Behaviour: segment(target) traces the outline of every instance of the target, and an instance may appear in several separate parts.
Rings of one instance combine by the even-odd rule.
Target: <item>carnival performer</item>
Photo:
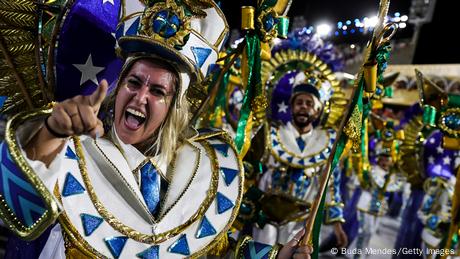
[[[198,131],[188,126],[188,103],[186,94],[188,89],[203,78],[208,68],[217,58],[217,51],[227,30],[225,19],[219,8],[210,0],[198,16],[189,11],[189,17],[176,16],[191,7],[176,5],[174,1],[158,2],[150,4],[130,1],[122,6],[124,12],[119,26],[118,44],[124,63],[114,89],[106,99],[108,84],[104,79],[91,95],[79,95],[54,104],[51,108],[33,112],[16,114],[9,122],[6,130],[9,137],[1,145],[2,179],[14,179],[15,185],[2,181],[10,188],[2,188],[2,218],[16,234],[29,239],[48,234],[42,249],[27,256],[45,258],[180,258],[205,255],[225,236],[237,214],[242,196],[243,175],[241,163],[229,138],[223,132],[206,130]],[[264,253],[281,258],[308,258],[312,250],[307,246],[297,246],[303,234],[300,230],[284,248],[264,246]],[[253,258],[262,255],[261,251],[252,252],[259,243],[246,241],[236,256]],[[184,27],[157,25],[170,15],[175,19],[183,19]],[[9,258],[18,257],[24,252],[19,241],[8,247]],[[193,33],[187,34],[180,30],[193,27]],[[99,111],[104,111],[105,118],[101,120],[98,116]],[[131,31],[122,27],[139,26]],[[178,41],[183,44],[180,49],[176,49]],[[153,22],[152,28],[144,21]]]
[[[267,169],[259,182],[259,188],[264,191],[266,196],[274,195],[287,196],[289,200],[295,200],[299,203],[309,204],[317,193],[318,181],[318,176],[321,172],[321,164],[326,161],[335,137],[335,131],[324,129],[319,126],[315,126],[315,122],[320,117],[323,106],[320,100],[320,95],[313,79],[304,83],[299,84],[293,87],[290,103],[292,120],[283,125],[270,127],[270,156],[266,165]],[[339,189],[340,177],[340,170],[334,170],[330,180],[330,186],[331,194],[328,198],[326,213],[326,223],[333,224],[339,246],[347,246],[347,237],[342,228],[343,219],[342,212],[342,206]],[[298,212],[297,218],[291,216],[291,220],[285,221],[275,228],[271,224],[267,224],[262,230],[255,229],[254,239],[264,242],[278,242],[283,243],[292,238],[291,232],[301,229],[304,225],[303,220],[308,215],[307,209]],[[280,210],[283,208],[273,208],[273,210]]]
[[[404,212],[404,216],[395,245],[396,248],[405,247],[422,251],[425,258],[433,258],[437,257],[448,258],[458,255],[458,223],[457,219],[458,207],[457,179],[460,162],[458,150],[459,146],[457,140],[458,136],[456,131],[458,123],[454,122],[459,115],[456,111],[460,105],[458,95],[448,93],[425,76],[415,68],[417,84],[420,94],[420,103],[411,108],[407,113],[405,131],[409,132],[400,147],[401,153],[399,163],[399,167],[408,177],[412,186],[412,193]],[[423,255],[415,255],[410,258],[419,258]],[[392,256],[396,258],[403,258],[400,256]]]
[[[417,213],[423,225],[423,229],[421,234],[423,251],[426,258],[433,258],[433,253],[428,252],[426,248],[433,249],[440,249],[444,248],[443,240],[447,239],[449,226],[452,220],[451,213],[456,180],[456,176],[455,172],[458,165],[458,159],[456,164],[455,152],[451,150],[442,147],[443,138],[443,134],[440,130],[435,130],[428,136],[424,145],[424,166],[427,177],[424,183],[424,188],[425,194],[421,205]],[[446,251],[450,255],[454,254]]]
[[[388,207],[386,199],[386,194],[402,190],[404,182],[402,177],[395,173],[393,166],[393,162],[390,148],[385,148],[377,144],[376,153],[377,164],[371,166],[371,169],[369,175],[370,180],[368,186],[361,186],[362,191],[357,204],[357,215],[359,226],[357,237],[350,245],[350,249],[356,248],[359,250],[364,251],[364,249],[369,247],[369,243],[372,237],[376,232],[379,226],[379,218],[386,214]],[[357,253],[353,258],[360,258],[361,254]]]

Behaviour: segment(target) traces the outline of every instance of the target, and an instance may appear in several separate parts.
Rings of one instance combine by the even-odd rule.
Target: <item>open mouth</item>
[[[129,129],[136,130],[142,126],[142,125],[146,120],[146,116],[142,111],[136,110],[132,108],[127,108],[125,112],[125,123]]]
[[[308,114],[304,113],[303,113],[296,114],[296,117],[299,118],[307,118],[310,116]]]

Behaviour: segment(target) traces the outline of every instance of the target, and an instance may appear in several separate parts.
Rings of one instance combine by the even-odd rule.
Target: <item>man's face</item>
[[[146,59],[141,59],[135,63],[122,81],[116,97],[115,108],[115,120],[114,122],[116,131],[120,139],[126,144],[138,144],[142,143],[151,137],[165,119],[172,101],[175,89],[173,85],[174,79],[174,73],[157,65]]]
[[[393,164],[391,157],[387,156],[379,156],[378,161],[379,162],[377,162],[380,167],[386,171],[389,171],[391,167]]]
[[[319,111],[315,111],[315,103],[312,95],[308,93],[303,93],[296,96],[292,102],[292,111],[293,121],[296,126],[303,128],[307,126],[317,119]]]

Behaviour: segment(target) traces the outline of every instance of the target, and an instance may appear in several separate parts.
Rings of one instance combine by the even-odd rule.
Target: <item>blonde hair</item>
[[[104,125],[109,125],[113,126],[113,120],[116,98],[123,79],[138,60],[145,59],[174,73],[173,81],[175,92],[171,102],[165,119],[151,137],[142,143],[134,144],[145,156],[159,156],[159,161],[169,164],[173,158],[176,149],[185,138],[185,132],[188,126],[189,120],[189,105],[186,99],[186,94],[180,97],[180,82],[177,70],[170,64],[161,59],[153,57],[138,57],[128,59],[125,63],[119,76],[116,89],[110,93],[104,102],[103,107],[105,112]],[[113,135],[107,134],[108,137],[113,139]]]

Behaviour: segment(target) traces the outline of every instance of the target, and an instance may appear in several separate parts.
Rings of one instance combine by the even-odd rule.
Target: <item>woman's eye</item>
[[[150,89],[151,94],[154,94],[152,95],[162,97],[166,96],[166,95],[165,91],[159,88],[154,88],[156,87]]]
[[[131,88],[136,88],[136,89],[140,87],[141,85],[141,84],[138,80],[134,79],[128,79],[128,86]]]

